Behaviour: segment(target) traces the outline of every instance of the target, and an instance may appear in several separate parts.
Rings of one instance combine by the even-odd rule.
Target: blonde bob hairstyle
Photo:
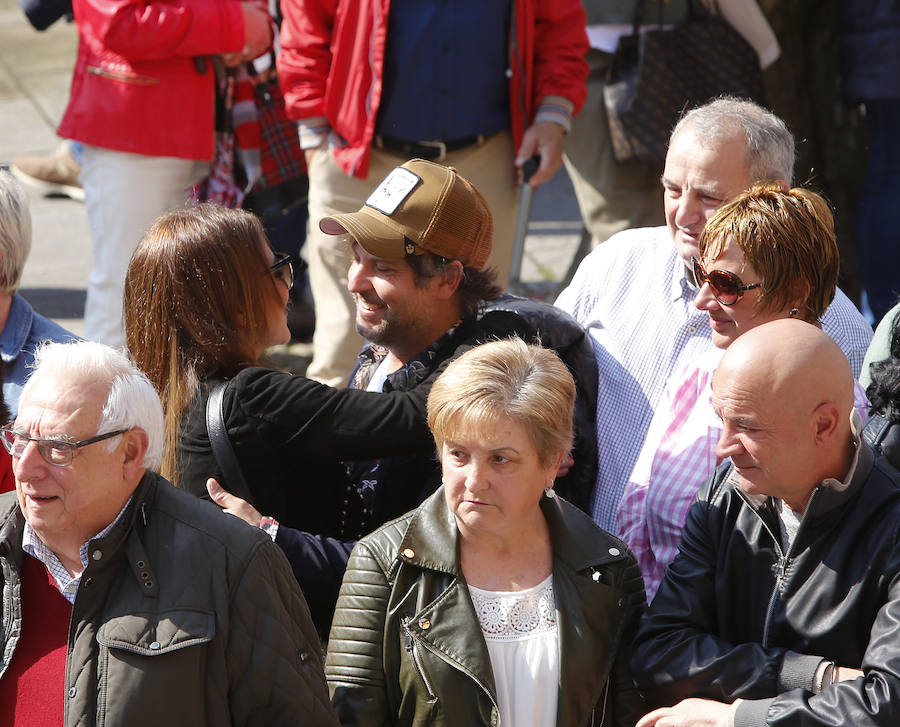
[[[813,191],[801,188],[786,190],[779,184],[769,183],[754,186],[720,208],[706,224],[698,240],[699,254],[708,270],[729,244],[737,245],[746,261],[761,277],[761,293],[756,304],[759,311],[775,311],[796,306],[803,320],[814,324],[824,314],[834,297],[839,271],[839,253],[835,236],[832,214],[825,200]]]
[[[575,396],[575,386],[571,374],[553,350],[527,344],[517,337],[478,345],[450,363],[431,388],[427,401],[427,417],[429,426],[439,449],[446,442],[451,442],[463,435],[491,437],[499,420],[505,416],[520,424],[525,430],[537,453],[540,464],[546,467],[552,465],[559,454],[568,454],[572,445],[572,421]]]

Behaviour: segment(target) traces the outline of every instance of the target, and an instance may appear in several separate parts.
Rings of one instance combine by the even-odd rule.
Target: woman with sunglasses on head
[[[290,340],[285,313],[292,281],[290,258],[272,253],[259,220],[250,213],[209,204],[162,215],[144,236],[132,257],[125,280],[124,312],[127,342],[131,355],[158,389],[165,410],[165,442],[161,475],[198,496],[206,497],[209,476],[267,517],[260,523],[286,551],[310,603],[320,634],[326,632],[350,546],[328,539],[310,539],[301,531],[341,539],[356,526],[349,516],[343,460],[371,459],[408,452],[434,451],[425,420],[425,403],[430,381],[408,392],[380,393],[335,388],[260,365],[264,350]],[[205,417],[210,392],[221,382],[225,382],[221,408],[225,427],[247,489],[227,476],[212,450]],[[320,557],[328,572],[315,572],[309,562],[310,547]],[[303,581],[316,576],[315,588]]]
[[[835,294],[839,262],[832,215],[825,200],[814,192],[800,188],[788,190],[777,184],[757,185],[720,208],[707,223],[698,241],[699,258],[693,258],[693,272],[699,289],[693,304],[708,313],[714,348],[674,373],[654,414],[640,455],[617,511],[617,532],[632,548],[642,568],[648,600],[653,599],[668,564],[674,559],[687,513],[701,483],[711,475],[718,463],[715,449],[722,427],[711,405],[711,379],[723,351],[742,333],[771,320],[794,317],[817,325]],[[856,385],[856,407],[865,418],[868,405],[863,389]]]

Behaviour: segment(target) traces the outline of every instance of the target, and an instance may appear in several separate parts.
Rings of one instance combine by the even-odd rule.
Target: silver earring
[[[789,313],[789,317],[794,317],[798,315],[799,311],[797,308],[792,308]]]
[[[555,492],[551,485],[550,487],[545,487],[544,490],[544,495],[549,498],[555,498]]]

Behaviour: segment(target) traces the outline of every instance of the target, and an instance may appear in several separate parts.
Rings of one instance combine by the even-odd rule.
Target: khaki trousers
[[[364,340],[355,331],[355,307],[347,288],[347,273],[351,257],[347,237],[325,235],[319,230],[318,223],[322,218],[333,214],[357,211],[382,179],[393,169],[408,160],[392,152],[372,147],[368,179],[349,177],[335,162],[331,153],[324,149],[315,151],[309,166],[309,227],[306,244],[309,266],[309,276],[316,314],[316,328],[313,339],[313,358],[307,371],[308,377],[333,386],[345,386]],[[492,212],[494,224],[493,251],[487,263],[498,272],[498,281],[504,288],[508,279],[518,207],[519,192],[516,182],[512,139],[508,132],[501,132],[483,143],[449,153],[440,163],[454,167],[483,194]]]
[[[648,164],[640,161],[618,162],[614,157],[607,120],[603,91],[611,55],[591,48],[586,57],[590,67],[590,73],[587,84],[587,99],[580,113],[574,118],[571,130],[566,140],[565,165],[571,179],[584,223],[593,238],[593,246],[598,245],[622,229],[657,226],[665,224],[662,187],[660,183],[663,165]]]

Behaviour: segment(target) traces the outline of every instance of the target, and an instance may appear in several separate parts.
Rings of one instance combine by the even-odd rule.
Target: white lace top
[[[468,585],[478,619],[487,644],[496,686],[501,725],[520,727],[550,727],[556,724],[559,671],[559,650],[555,600],[551,575],[538,585],[526,590],[514,592],[489,591]]]

